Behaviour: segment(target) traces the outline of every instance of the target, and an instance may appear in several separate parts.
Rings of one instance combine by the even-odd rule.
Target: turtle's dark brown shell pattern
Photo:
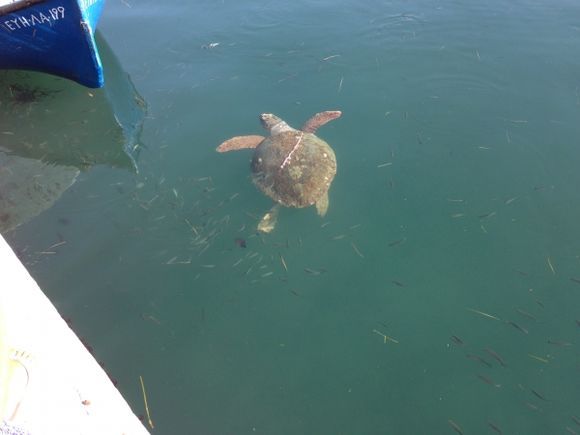
[[[316,203],[328,190],[337,170],[336,156],[330,146],[324,141],[313,134],[300,131],[292,130],[265,138],[256,148],[251,163],[252,179],[256,186],[264,193],[282,205],[289,207],[307,207]]]

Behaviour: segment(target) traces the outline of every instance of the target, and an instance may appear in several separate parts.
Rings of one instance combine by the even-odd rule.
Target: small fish
[[[154,316],[150,314],[144,313],[142,313],[141,317],[145,320],[146,320],[153,321],[151,322],[158,324],[156,325],[160,325],[162,324],[160,320],[159,320]]]
[[[463,203],[466,201],[463,199],[447,198],[448,203],[449,202],[459,203]]]
[[[355,252],[359,257],[364,258],[364,256],[360,251],[355,244],[351,242],[351,246]]]
[[[486,366],[490,368],[493,366],[487,361],[483,358],[477,355],[471,354],[466,354],[466,356],[467,358],[485,365]]]
[[[338,87],[338,91],[336,92],[340,93],[342,89],[343,81],[344,77],[341,77]]]
[[[523,316],[534,321],[537,321],[537,318],[530,313],[527,312],[518,308],[517,307],[516,311]]]
[[[463,217],[466,215],[463,213],[455,213],[450,215],[451,218],[458,218]]]
[[[540,409],[537,405],[535,405],[529,402],[525,402],[525,405],[530,409],[536,411],[541,411],[541,407]]]
[[[245,248],[247,247],[247,243],[245,239],[241,238],[236,238],[234,241],[237,246],[241,248]]]
[[[578,433],[568,426],[565,427],[565,428],[568,433],[572,435],[578,435]]]
[[[448,419],[448,423],[454,431],[455,430],[458,434],[463,435],[465,435],[464,434],[460,426],[452,420],[450,419]]]
[[[464,343],[462,339],[455,335],[453,335],[450,337],[453,342],[458,345],[464,345]]]
[[[570,278],[571,281],[576,283],[579,284],[580,284],[580,279],[572,277],[573,278]]]
[[[572,346],[572,343],[569,342],[556,340],[549,339],[546,341],[550,344],[551,344],[564,347]]]
[[[512,203],[518,199],[520,197],[514,196],[516,197],[512,197],[504,201],[504,204],[507,205],[511,204]]]
[[[406,241],[406,238],[400,238],[402,239],[395,240],[388,243],[388,247],[393,247],[398,245]]]
[[[547,401],[546,397],[542,394],[533,389],[531,389],[531,391],[535,396],[541,400],[546,401]]]
[[[340,240],[346,237],[346,235],[345,234],[342,234],[332,237],[332,240]]]
[[[405,284],[401,283],[401,282],[396,280],[392,280],[391,282],[396,285],[400,287],[406,287]]]
[[[478,216],[479,219],[486,219],[492,217],[496,215],[496,213],[497,212],[494,211],[484,214]]]
[[[488,377],[487,376],[478,374],[477,377],[481,380],[487,384],[497,388],[501,388],[501,384],[498,384]]]
[[[485,349],[486,354],[487,353],[492,357],[498,361],[502,367],[506,367],[505,361],[503,359],[499,354],[492,349],[488,348]]]
[[[512,326],[517,329],[521,332],[525,334],[527,334],[529,333],[527,329],[523,327],[512,321],[509,321],[509,320],[505,322],[509,324]]]
[[[574,415],[572,415],[571,418],[574,422],[576,425],[580,426],[580,419]]]
[[[377,168],[381,168],[389,166],[393,165],[392,164],[392,162],[386,162],[381,164],[380,163],[377,167]]]
[[[273,273],[274,272],[271,271],[267,272],[261,275],[262,279],[263,278],[273,275]]]
[[[503,434],[502,430],[496,425],[490,421],[488,421],[488,425],[497,433],[501,435]]]

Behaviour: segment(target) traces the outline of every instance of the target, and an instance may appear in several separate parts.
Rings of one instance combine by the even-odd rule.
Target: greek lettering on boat
[[[63,19],[65,15],[65,7],[63,6],[50,8],[43,12],[30,13],[19,15],[14,18],[6,20],[3,23],[6,28],[11,31],[15,31],[21,29],[33,27],[40,25],[47,25],[52,26],[53,22]]]

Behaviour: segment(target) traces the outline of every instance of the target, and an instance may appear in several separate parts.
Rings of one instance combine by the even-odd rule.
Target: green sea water
[[[580,434],[580,269],[580,5],[575,1],[328,1],[108,1],[99,24],[100,34],[128,76],[130,93],[112,92],[118,100],[138,102],[144,124],[131,118],[130,160],[113,155],[80,159],[65,147],[48,159],[50,164],[76,165],[79,172],[69,188],[51,197],[54,203],[4,235],[71,327],[87,342],[137,414],[145,415],[139,376],[145,381],[155,434],[453,434],[455,425],[465,434],[495,433],[492,425],[507,434]],[[338,163],[327,215],[320,219],[314,208],[281,210],[275,232],[257,236],[256,224],[273,203],[253,186],[249,171],[250,150],[218,155],[214,148],[230,136],[262,133],[257,115],[272,111],[297,128],[316,111],[340,109],[344,115],[317,131],[334,148]],[[30,149],[73,143],[120,143],[108,117],[94,121],[94,113],[107,113],[93,98],[105,95],[68,84],[74,92],[37,93],[35,102],[14,101],[14,92],[4,92],[0,108],[11,115],[0,120],[0,144],[16,144],[27,158],[47,161],[46,153],[33,154]]]

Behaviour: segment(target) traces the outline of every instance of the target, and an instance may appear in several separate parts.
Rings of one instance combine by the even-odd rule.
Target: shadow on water
[[[87,170],[95,165],[104,165],[138,172],[137,161],[140,146],[139,139],[147,108],[144,100],[139,94],[105,39],[97,33],[97,39],[104,67],[106,83],[102,89],[87,89],[71,81],[41,73],[24,71],[0,71],[0,185],[0,231],[5,232],[27,221],[52,205],[75,181],[80,171]]]

